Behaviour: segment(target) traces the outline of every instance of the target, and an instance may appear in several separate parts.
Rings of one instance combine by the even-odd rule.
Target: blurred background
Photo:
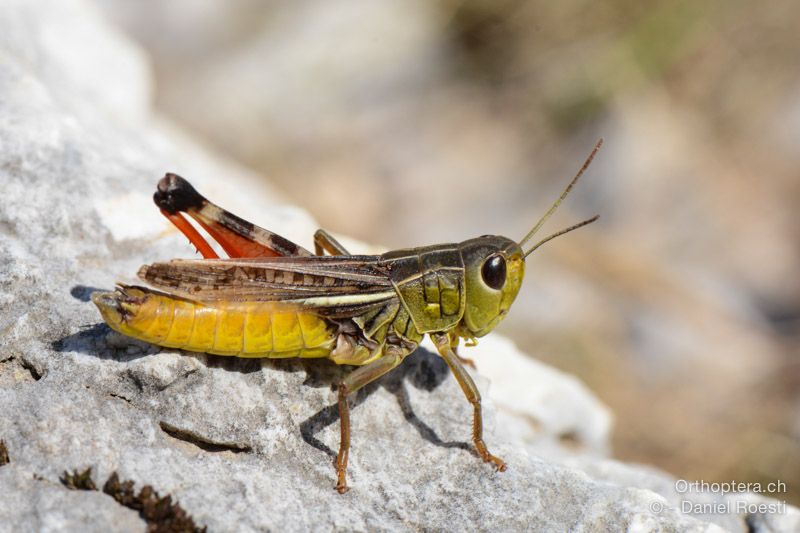
[[[685,479],[785,482],[789,494],[773,496],[800,504],[800,149],[800,43],[794,21],[800,20],[800,3],[790,0],[761,3],[725,0],[565,2],[494,0],[207,1],[97,0],[104,12],[150,53],[156,81],[155,94],[158,110],[216,150],[259,171],[290,202],[308,209],[328,230],[392,248],[456,241],[490,232],[520,239],[554,200],[601,135],[606,143],[583,181],[542,233],[548,233],[599,212],[600,222],[545,246],[528,259],[526,282],[509,317],[499,328],[532,356],[580,377],[615,412],[614,457],[652,464]]]

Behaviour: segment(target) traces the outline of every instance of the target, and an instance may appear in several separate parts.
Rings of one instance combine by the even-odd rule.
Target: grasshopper
[[[428,334],[473,408],[472,440],[479,456],[500,471],[507,469],[503,460],[490,453],[484,441],[480,393],[456,351],[461,338],[472,342],[490,332],[506,315],[522,284],[526,257],[549,240],[597,220],[596,216],[550,235],[523,251],[523,246],[534,236],[578,181],[603,143],[601,139],[558,199],[519,243],[502,236],[487,235],[454,244],[442,244],[388,252],[381,255],[352,255],[322,228],[314,234],[315,254],[282,237],[235,216],[203,197],[185,179],[170,173],[159,181],[154,199],[161,212],[190,240],[205,259],[182,259],[142,266],[137,276],[153,288],[118,284],[114,292],[95,292],[91,298],[110,327],[123,334],[164,347],[240,357],[291,358],[328,358],[337,364],[360,366],[337,384],[340,419],[340,445],[335,462],[337,481],[335,488],[341,493],[348,491],[346,476],[350,445],[350,415],[347,397],[399,365]],[[189,215],[230,257],[222,260],[184,215]]]

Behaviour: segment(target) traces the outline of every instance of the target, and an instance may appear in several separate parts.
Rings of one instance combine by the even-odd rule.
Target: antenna
[[[565,189],[561,195],[524,238],[519,242],[520,248],[533,237],[566,197],[579,179],[584,173],[591,163],[596,154],[599,150],[603,143],[603,139],[600,138],[580,169]],[[562,232],[555,234],[540,242],[524,255],[526,256],[536,248],[545,242],[550,239],[594,221],[597,217],[572,227]]]

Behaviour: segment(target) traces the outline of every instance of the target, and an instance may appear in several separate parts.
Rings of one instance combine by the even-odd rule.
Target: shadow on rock
[[[227,356],[221,356],[206,354],[206,366],[209,368],[217,368],[232,372],[237,372],[243,374],[249,374],[259,372],[262,368],[264,359],[258,358],[242,358]]]
[[[396,396],[404,417],[419,433],[423,439],[437,446],[472,450],[466,442],[446,442],[439,438],[435,431],[414,413],[406,387],[406,382],[419,389],[431,391],[440,385],[449,376],[449,370],[445,362],[437,355],[421,347],[415,352],[408,356],[401,365],[378,380],[366,386],[349,397],[349,404],[352,412],[380,387],[382,387]],[[300,429],[302,437],[306,443],[324,452],[332,458],[336,457],[336,452],[316,438],[316,434],[325,428],[339,421],[338,405],[334,404],[325,407],[300,424]],[[332,387],[353,368],[340,368],[339,376],[333,381],[328,381]]]
[[[112,359],[124,362],[130,361],[160,352],[161,348],[138,340],[126,337],[114,331],[104,323],[83,326],[79,332],[63,337],[51,343],[51,348],[57,352],[75,352],[93,356],[102,359]]]
[[[75,298],[83,302],[90,302],[92,293],[97,292],[101,292],[105,289],[83,285],[74,285],[70,290],[70,294]]]

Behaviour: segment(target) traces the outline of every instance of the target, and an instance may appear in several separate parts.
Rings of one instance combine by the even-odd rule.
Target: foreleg
[[[483,432],[481,398],[479,391],[474,382],[451,347],[450,340],[446,334],[432,334],[431,337],[439,353],[449,367],[467,399],[472,405],[474,410],[473,417],[473,441],[479,454],[484,461],[493,463],[498,471],[506,471],[506,464],[499,458],[490,453],[483,439]]]

